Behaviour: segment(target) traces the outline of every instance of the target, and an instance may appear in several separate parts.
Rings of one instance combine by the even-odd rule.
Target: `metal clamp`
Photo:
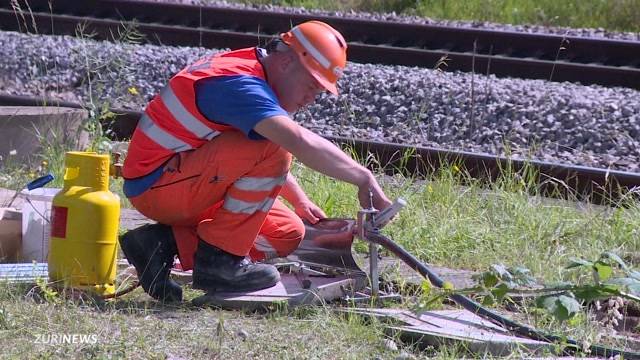
[[[378,295],[379,287],[378,260],[378,245],[368,240],[366,234],[372,231],[377,231],[379,230],[373,227],[374,219],[379,210],[372,208],[367,209],[362,209],[358,211],[357,220],[357,237],[360,239],[369,243],[369,269],[371,285],[371,293],[374,297]]]
[[[379,233],[380,229],[388,223],[407,203],[404,199],[400,198],[396,199],[392,205],[381,212],[373,207],[372,192],[369,192],[371,205],[368,209],[362,209],[358,211],[356,226],[358,238],[369,243],[369,273],[371,284],[371,295],[377,298],[379,291],[378,255],[379,245],[367,238],[367,233]]]

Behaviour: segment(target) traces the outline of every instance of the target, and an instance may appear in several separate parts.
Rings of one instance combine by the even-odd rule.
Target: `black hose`
[[[566,338],[554,335],[543,333],[533,328],[518,323],[502,316],[482,306],[482,305],[463,295],[458,294],[454,294],[449,296],[451,300],[471,312],[480,316],[485,319],[519,335],[535,340],[547,342],[562,343],[570,345],[563,351],[569,354],[581,348],[576,340]],[[379,244],[393,253],[410,267],[426,278],[434,285],[440,288],[444,286],[444,281],[434,272],[399,245],[389,238],[376,231],[372,232],[371,231],[366,233],[366,238],[373,243]],[[619,355],[626,359],[640,359],[640,353],[611,348],[600,345],[592,345],[588,347],[590,355],[606,358]]]

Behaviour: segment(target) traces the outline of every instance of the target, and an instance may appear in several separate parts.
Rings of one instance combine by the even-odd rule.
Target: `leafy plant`
[[[489,270],[473,277],[479,283],[481,291],[487,294],[483,296],[482,303],[485,305],[491,305],[502,302],[505,298],[509,290],[513,290],[523,286],[532,286],[536,283],[529,270],[523,267],[507,267],[502,264],[493,264]]]
[[[558,321],[565,321],[570,319],[580,312],[582,307],[571,291],[563,294],[557,295],[544,296],[537,299],[536,304],[539,307],[544,309]]]
[[[592,261],[579,258],[571,258],[570,263],[566,266],[565,270],[579,269],[588,271],[590,282],[578,282],[574,283],[566,282],[549,286],[545,286],[535,289],[518,289],[522,286],[533,286],[535,282],[528,269],[520,267],[508,268],[500,264],[491,266],[491,269],[476,276],[479,286],[474,288],[460,290],[459,293],[469,293],[480,292],[485,294],[482,301],[483,305],[491,305],[503,301],[511,289],[521,293],[531,293],[540,295],[536,300],[536,306],[545,310],[557,320],[562,322],[574,318],[582,309],[583,305],[598,300],[614,297],[619,297],[634,301],[640,301],[640,272],[631,268],[617,255],[611,252],[603,252],[598,259]]]
[[[571,259],[571,263],[565,269],[582,269],[590,271],[593,280],[593,284],[581,285],[572,290],[579,298],[585,301],[590,301],[611,296],[618,296],[635,301],[640,301],[640,272],[629,267],[617,254],[610,252],[603,252],[597,260],[591,261],[575,258]]]
[[[58,303],[60,300],[58,292],[50,286],[44,278],[38,277],[36,280],[36,285],[45,301],[49,303]]]

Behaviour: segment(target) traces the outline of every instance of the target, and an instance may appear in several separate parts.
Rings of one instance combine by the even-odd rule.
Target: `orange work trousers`
[[[188,270],[193,268],[194,255],[197,250],[198,238],[227,252],[241,256],[249,256],[254,260],[288,255],[297,248],[304,235],[304,226],[300,218],[277,198],[288,173],[292,161],[290,153],[268,140],[251,140],[238,131],[226,131],[197,149],[176,154],[165,166],[163,174],[153,186],[143,193],[129,199],[134,207],[149,218],[172,227],[182,268]]]

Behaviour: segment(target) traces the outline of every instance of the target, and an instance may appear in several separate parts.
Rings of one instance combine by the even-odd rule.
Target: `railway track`
[[[423,147],[413,147],[390,143],[363,141],[349,138],[325,136],[336,144],[349,146],[359,158],[367,158],[372,154],[379,164],[386,164],[385,169],[389,175],[400,172],[404,175],[419,177],[432,173],[442,167],[456,164],[462,171],[461,182],[472,179],[495,180],[506,170],[522,174],[526,172],[537,174],[539,195],[557,198],[574,198],[600,205],[619,206],[626,205],[625,200],[635,195],[640,186],[640,173],[635,173],[539,161],[524,161],[491,155]],[[142,112],[119,109],[110,109],[117,116],[102,125],[112,130],[114,140],[129,139],[133,133]],[[0,106],[58,106],[82,108],[80,104],[41,98],[0,94]]]
[[[499,76],[574,82],[640,89],[640,42],[486,30],[466,28],[386,22],[250,10],[122,0],[28,0],[28,8],[25,2],[18,1],[22,10],[17,11],[10,0],[0,0],[0,30],[50,34],[76,34],[80,27],[98,39],[109,40],[125,26],[135,26],[136,30],[145,36],[145,41],[154,44],[188,46],[201,46],[211,48],[237,48],[264,44],[273,36],[295,24],[306,20],[317,19],[327,22],[343,33],[349,41],[349,59],[356,62],[416,66],[432,68],[439,66],[442,70],[474,72]]]

